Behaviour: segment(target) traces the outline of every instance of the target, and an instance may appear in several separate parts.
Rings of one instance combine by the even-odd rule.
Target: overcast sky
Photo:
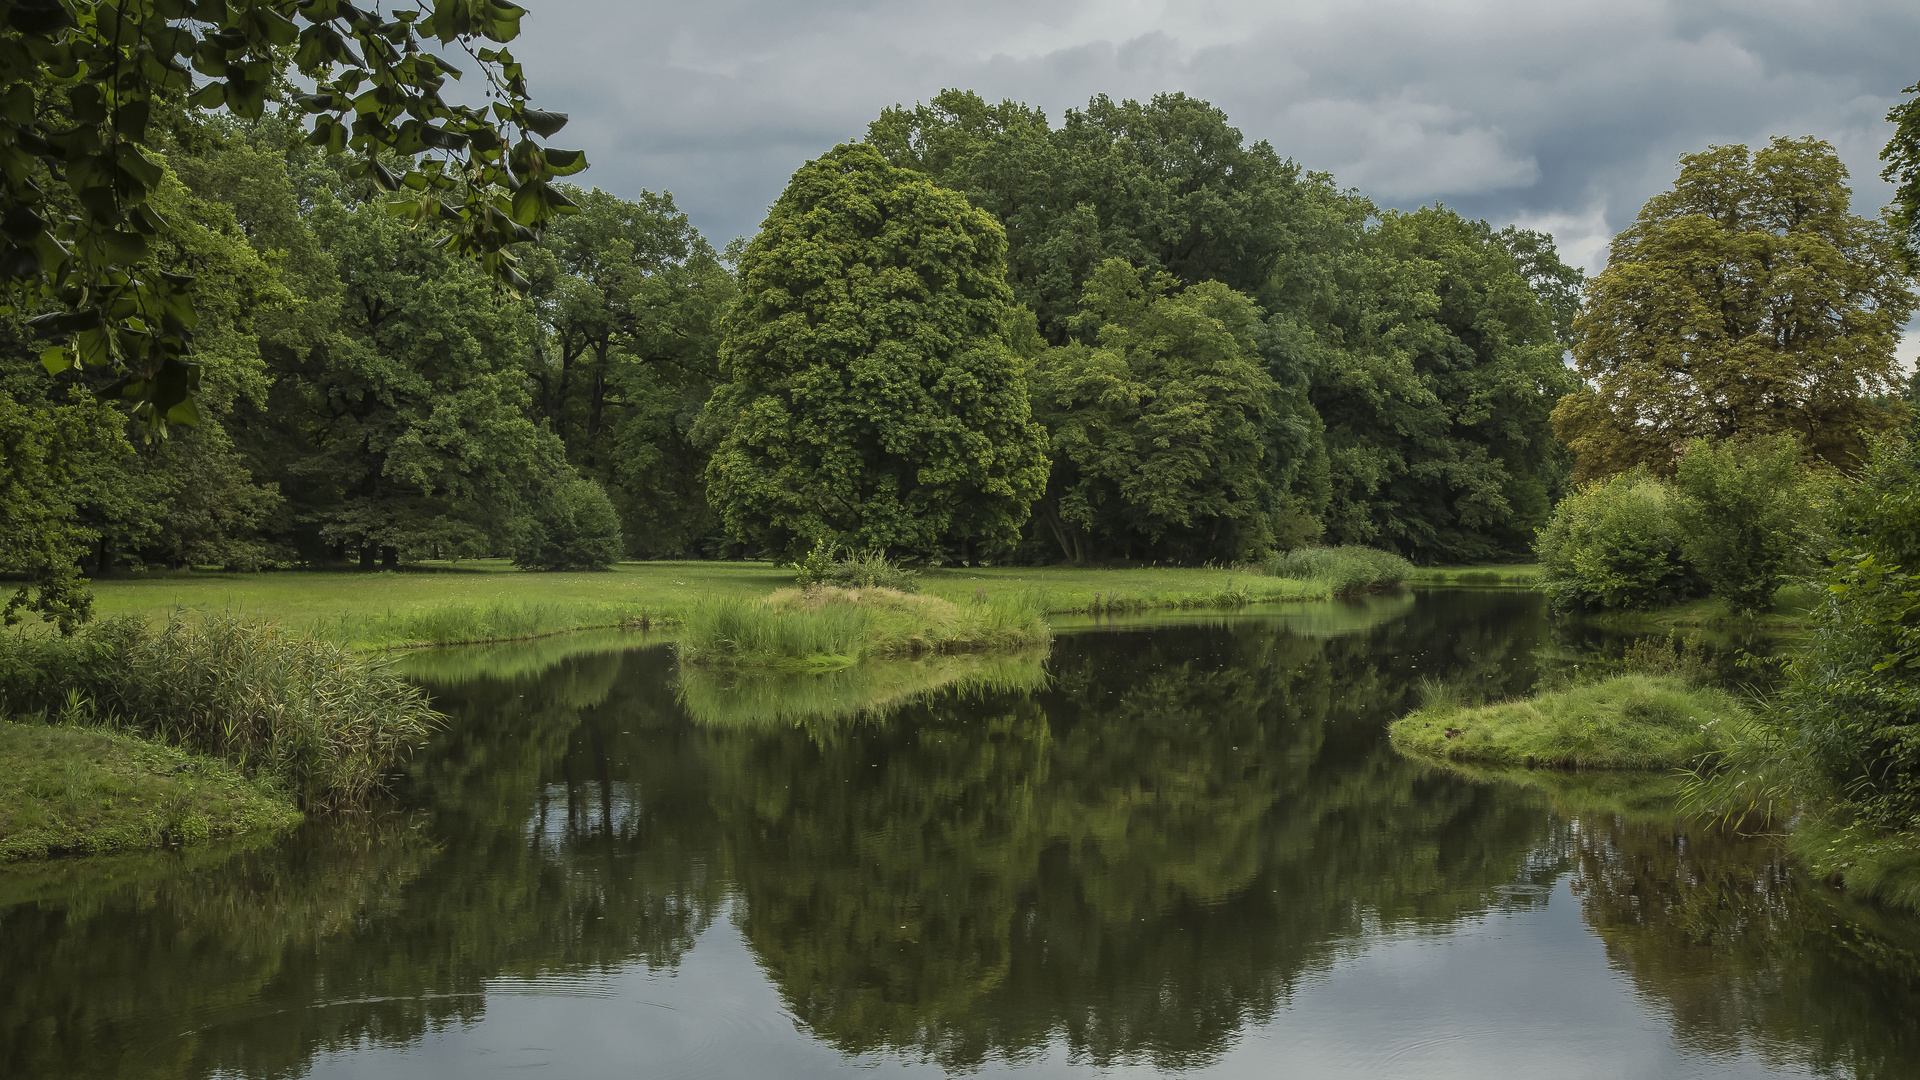
[[[620,195],[667,190],[715,245],[754,231],[794,168],[837,143],[858,138],[881,109],[958,86],[1043,107],[1052,120],[1101,91],[1117,98],[1180,90],[1219,105],[1245,135],[1394,207],[1442,201],[1472,216],[1551,230],[1568,260],[1599,270],[1608,238],[1674,176],[1677,155],[1716,143],[1761,141],[1774,134],[1819,136],[1835,144],[1853,174],[1856,212],[1873,213],[1890,197],[1876,158],[1890,131],[1883,114],[1920,75],[1920,5],[1910,0],[1696,0],[1559,4],[1537,0],[1473,2],[1146,0],[900,0],[718,0],[673,4],[631,0],[521,0],[532,9],[515,48],[541,105],[573,114],[556,143],[585,148],[595,165],[580,179]]]

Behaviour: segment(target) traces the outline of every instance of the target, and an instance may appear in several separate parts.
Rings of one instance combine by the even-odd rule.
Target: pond
[[[669,649],[614,635],[422,655],[414,668],[455,722],[394,779],[396,808],[365,819],[314,825],[282,843],[38,867],[0,876],[0,1077],[464,1077],[494,1075],[694,1077],[1018,1075],[1732,1077],[1920,1075],[1920,929],[1801,878],[1772,842],[1675,820],[1670,780],[1524,773],[1517,781],[1459,775],[1398,757],[1383,732],[1434,680],[1486,698],[1527,692],[1618,644],[1551,620],[1529,592],[1445,590],[1226,616],[1083,623],[1064,632],[1044,659],[915,665],[804,682],[679,681]]]

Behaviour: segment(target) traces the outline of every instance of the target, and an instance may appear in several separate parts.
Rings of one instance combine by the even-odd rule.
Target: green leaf
[[[519,116],[521,123],[543,138],[552,136],[562,129],[568,121],[568,115],[564,113],[546,111],[537,109],[526,108],[521,110]]]
[[[40,362],[49,375],[57,375],[73,366],[73,359],[64,347],[56,346],[43,351],[39,355]]]

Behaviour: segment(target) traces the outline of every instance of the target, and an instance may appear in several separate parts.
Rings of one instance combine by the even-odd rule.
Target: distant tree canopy
[[[1858,460],[1864,451],[1862,433],[1884,430],[1899,422],[1891,403],[1900,389],[1895,347],[1916,302],[1888,225],[1851,214],[1846,170],[1829,144],[1813,138],[1775,138],[1759,152],[1735,144],[1683,156],[1675,187],[1647,201],[1634,224],[1614,239],[1607,268],[1590,286],[1573,357],[1587,388],[1564,398],[1554,410],[1555,431],[1577,454],[1580,477],[1606,476],[1640,463],[1667,474],[1689,440],[1790,434],[1814,456],[1840,465]]]
[[[1025,377],[1010,340],[1016,317],[1005,278],[1005,235],[993,218],[913,172],[890,165],[870,146],[837,147],[798,171],[739,262],[742,297],[723,321],[719,385],[705,415],[714,452],[706,473],[710,498],[732,534],[773,551],[796,554],[817,541],[884,549],[917,558],[990,553],[1012,544],[1046,478],[1043,433],[1032,420]]]
[[[1013,102],[990,104],[972,93],[948,89],[926,104],[888,109],[869,127],[868,142],[895,164],[921,171],[999,217],[1007,229],[1009,282],[1049,343],[1066,345],[1088,281],[1112,258],[1191,286],[1214,281],[1245,295],[1262,309],[1254,341],[1275,389],[1263,462],[1275,544],[1290,545],[1315,537],[1390,547],[1422,561],[1478,559],[1524,550],[1564,482],[1567,466],[1546,421],[1553,402],[1572,388],[1560,362],[1582,275],[1558,259],[1549,236],[1513,228],[1498,233],[1437,207],[1410,215],[1385,214],[1322,174],[1307,173],[1262,142],[1247,145],[1218,108],[1180,94],[1160,95],[1145,103],[1097,98],[1052,129],[1042,112]],[[1165,527],[1142,517],[1093,546],[1101,553],[1183,558],[1140,542]],[[1037,557],[1060,542],[1045,511],[1036,520],[1028,553]]]

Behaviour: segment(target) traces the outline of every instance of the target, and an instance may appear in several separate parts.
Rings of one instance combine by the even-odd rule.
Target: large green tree
[[[1006,237],[992,217],[917,173],[890,165],[871,146],[843,145],[798,170],[739,263],[742,296],[725,320],[720,386],[707,406],[705,421],[716,448],[706,474],[712,499],[732,534],[775,551],[792,552],[818,540],[885,549],[920,558],[980,555],[1011,543],[1046,479],[1044,436],[1031,417],[1026,380],[1010,339],[1017,318],[1005,277]]]
[[[1311,400],[1324,425],[1333,489],[1326,520],[1331,539],[1392,548],[1419,561],[1475,561],[1524,550],[1548,512],[1565,471],[1548,421],[1553,402],[1573,386],[1564,366],[1555,308],[1543,296],[1573,275],[1537,234],[1499,234],[1442,207],[1407,213],[1383,212],[1365,239],[1364,249],[1339,270],[1343,284],[1324,325],[1304,328],[1299,346],[1316,358]]]
[[[1143,275],[1116,258],[1098,268],[1086,286],[1078,340],[1039,355],[1032,366],[1035,414],[1049,431],[1054,466],[1038,516],[1065,558],[1078,561],[1104,556],[1166,557],[1190,562],[1261,557],[1271,548],[1276,492],[1271,479],[1269,430],[1281,405],[1279,390],[1267,372],[1255,339],[1263,330],[1260,311],[1248,298],[1216,281],[1181,289],[1167,274]]]
[[[1648,200],[1633,225],[1613,240],[1608,267],[1590,286],[1573,356],[1586,388],[1563,399],[1553,413],[1556,432],[1577,452],[1580,477],[1606,475],[1640,464],[1668,473],[1689,440],[1789,434],[1813,456],[1843,465],[1863,453],[1862,433],[1891,428],[1899,416],[1884,405],[1897,391],[1896,344],[1916,302],[1889,225],[1850,213],[1847,171],[1830,145],[1817,139],[1777,137],[1757,153],[1741,145],[1720,146],[1681,158],[1681,174],[1672,189]]]
[[[535,401],[550,428],[561,437],[574,468],[604,484],[618,507],[629,551],[643,557],[692,552],[718,525],[707,503],[702,475],[708,455],[692,443],[692,426],[717,377],[718,319],[737,293],[733,276],[668,195],[644,192],[630,201],[603,192],[562,189],[581,211],[554,224],[527,262],[539,331],[528,369],[535,382]]]

